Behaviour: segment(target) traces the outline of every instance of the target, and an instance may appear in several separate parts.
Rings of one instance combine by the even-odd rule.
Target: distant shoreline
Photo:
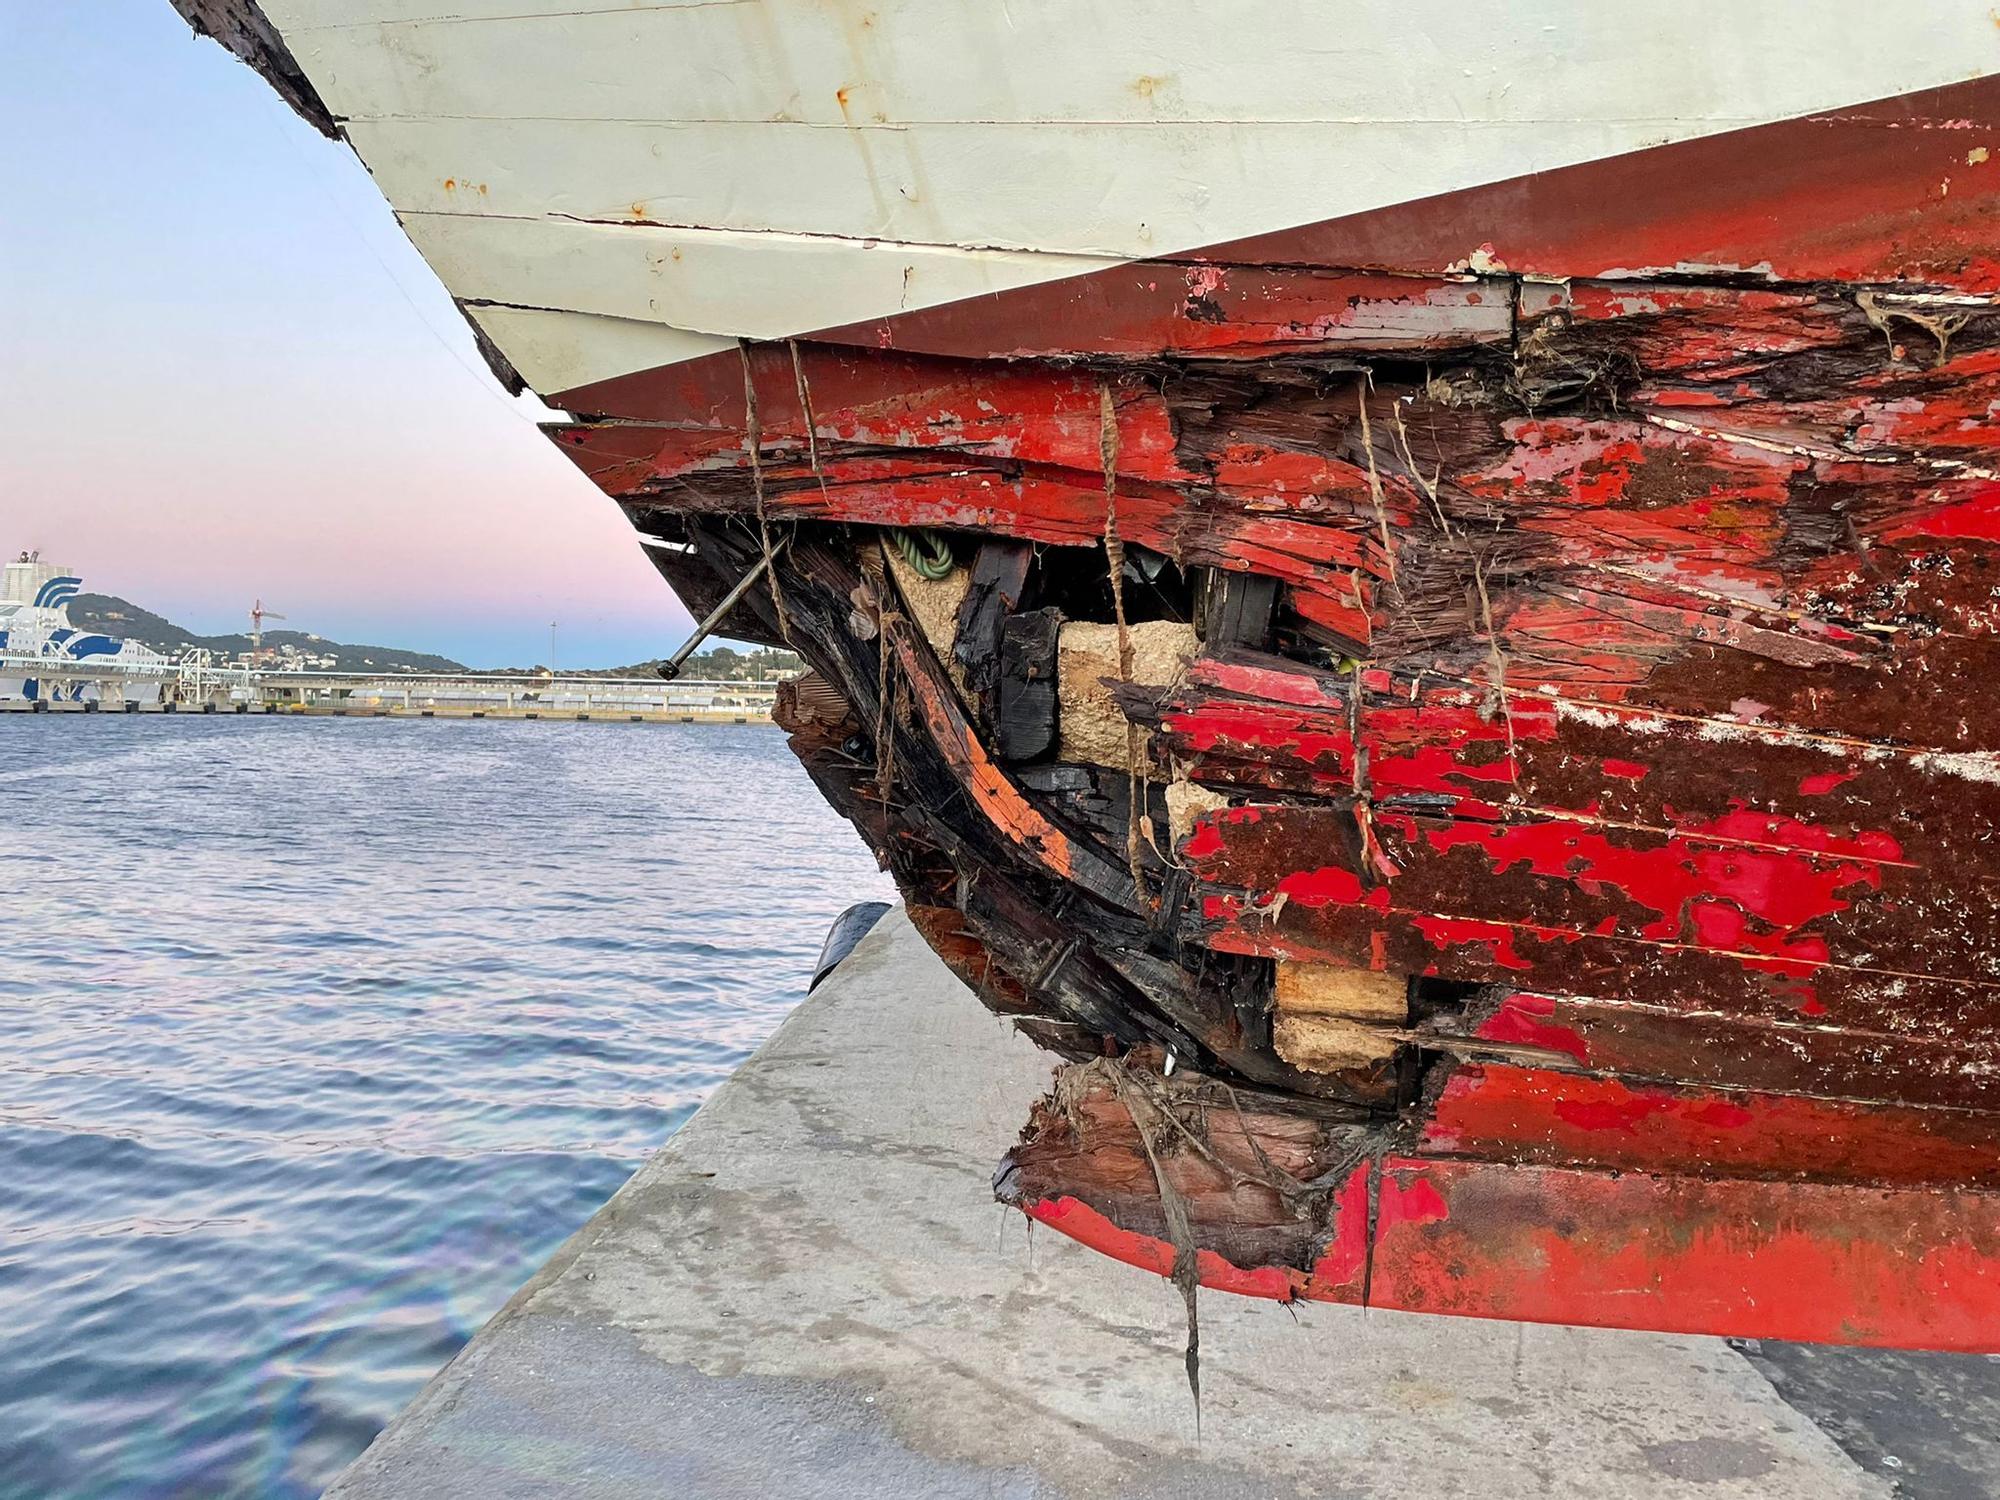
[[[398,705],[270,705],[212,705],[205,707],[131,704],[128,708],[102,707],[97,703],[0,700],[0,719],[15,716],[111,717],[268,719],[277,718],[416,719],[726,725],[773,723],[767,709],[749,706],[648,710],[480,707],[451,706],[405,708]]]

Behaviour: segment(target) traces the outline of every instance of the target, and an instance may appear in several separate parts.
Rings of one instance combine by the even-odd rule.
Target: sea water
[[[315,1496],[534,1269],[621,1184],[803,995],[826,925],[848,903],[892,894],[853,831],[824,805],[771,726],[7,715],[0,719],[0,1500]]]

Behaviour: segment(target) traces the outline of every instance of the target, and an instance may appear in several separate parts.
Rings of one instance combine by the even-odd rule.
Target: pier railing
[[[171,661],[61,660],[0,651],[0,709],[75,709],[93,707],[100,711],[286,712],[392,716],[496,718],[588,718],[742,722],[768,720],[778,683],[724,680],[483,673],[368,673],[223,665],[197,651]],[[34,684],[32,698],[11,684],[22,679]]]

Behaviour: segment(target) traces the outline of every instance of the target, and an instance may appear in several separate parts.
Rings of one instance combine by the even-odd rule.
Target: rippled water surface
[[[820,800],[771,727],[9,716],[0,719],[0,1498],[314,1496],[557,1245],[599,1205],[799,999],[827,924],[847,903],[890,894],[855,835]]]

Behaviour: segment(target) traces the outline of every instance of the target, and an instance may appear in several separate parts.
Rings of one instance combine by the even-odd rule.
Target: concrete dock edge
[[[672,1139],[496,1316],[328,1491],[328,1500],[902,1496],[987,1497],[1559,1496],[1830,1500],[1898,1495],[1896,1472],[1858,1463],[1735,1350],[1718,1340],[1471,1321],[1203,1296],[1204,1412],[1200,1446],[1181,1366],[1182,1312],[1173,1288],[1027,1226],[991,1202],[989,1174],[1049,1077],[1050,1060],[984,1011],[940,965],[898,910],[889,915]]]

